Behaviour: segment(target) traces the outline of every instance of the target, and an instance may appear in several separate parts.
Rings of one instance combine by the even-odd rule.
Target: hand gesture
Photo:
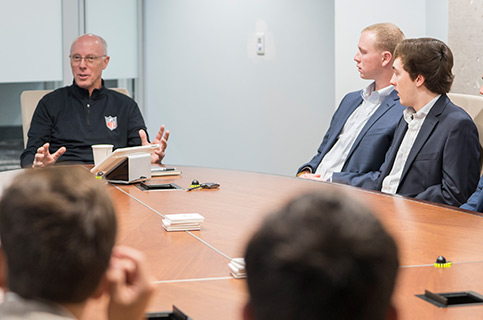
[[[59,148],[55,153],[51,154],[50,155],[49,148],[49,143],[45,143],[45,144],[37,149],[32,167],[32,168],[43,167],[47,166],[52,165],[58,160],[58,158],[64,154],[67,148],[63,147]]]
[[[141,139],[142,146],[153,144],[158,144],[160,145],[158,149],[154,151],[151,155],[151,161],[154,165],[155,163],[160,164],[165,156],[165,151],[167,147],[167,142],[170,134],[168,129],[165,133],[165,127],[166,126],[162,125],[155,138],[151,143],[148,142],[146,132],[142,129],[139,130],[139,134]]]

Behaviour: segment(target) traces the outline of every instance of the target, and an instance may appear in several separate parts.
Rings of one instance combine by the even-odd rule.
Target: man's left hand
[[[159,148],[151,154],[151,163],[156,164],[160,164],[165,156],[165,151],[167,147],[167,143],[169,136],[169,130],[164,131],[166,126],[162,125],[155,138],[151,143],[148,141],[146,132],[142,129],[139,130],[139,133],[141,140],[143,146],[155,144],[159,144]]]

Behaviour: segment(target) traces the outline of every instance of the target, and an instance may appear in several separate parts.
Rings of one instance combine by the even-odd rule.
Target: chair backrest
[[[128,96],[130,96],[130,95],[127,89],[125,88],[110,88],[108,89],[114,90],[118,92],[122,93]]]
[[[21,103],[22,121],[23,135],[24,143],[24,147],[26,147],[28,139],[28,131],[30,127],[31,120],[36,107],[41,98],[48,93],[49,93],[53,90],[27,90],[23,91],[20,97]]]
[[[23,91],[20,97],[21,102],[22,122],[23,135],[24,143],[24,147],[26,147],[28,139],[28,131],[30,127],[31,120],[36,107],[43,96],[49,93],[53,90],[27,90]],[[109,88],[119,92],[129,96],[128,90],[124,88]]]
[[[480,151],[483,151],[483,97],[481,96],[472,95],[455,93],[449,93],[448,96],[453,103],[459,106],[463,109],[470,115],[474,122],[477,128],[479,136],[480,146]],[[483,153],[480,157],[481,161],[480,165],[483,165]]]

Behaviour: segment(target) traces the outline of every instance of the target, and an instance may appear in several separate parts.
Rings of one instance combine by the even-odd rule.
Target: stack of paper
[[[183,213],[181,214],[171,214],[165,215],[165,219],[163,219],[163,226],[166,231],[180,231],[201,230],[201,224],[205,218],[197,213]]]
[[[235,278],[239,279],[244,278],[246,278],[245,266],[245,262],[243,258],[233,258],[230,263],[228,263],[229,268],[230,266],[231,271],[231,275]]]

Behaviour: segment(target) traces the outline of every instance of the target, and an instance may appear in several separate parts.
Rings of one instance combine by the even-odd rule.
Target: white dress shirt
[[[400,181],[401,176],[409,154],[427,115],[440,96],[438,95],[417,112],[411,107],[406,108],[403,113],[404,120],[408,123],[408,128],[397,153],[391,172],[383,180],[381,191],[386,193],[395,194],[397,191]]]
[[[331,180],[333,172],[340,172],[354,143],[360,132],[367,122],[377,109],[385,98],[393,91],[394,87],[391,85],[377,91],[374,91],[375,83],[373,82],[361,92],[363,100],[360,106],[356,108],[347,120],[337,139],[337,141],[321,161],[315,173],[320,175],[323,180]]]

